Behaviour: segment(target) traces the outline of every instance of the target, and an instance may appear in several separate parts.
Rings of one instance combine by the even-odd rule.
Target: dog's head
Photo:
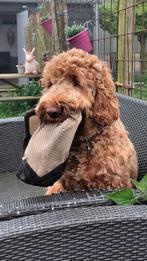
[[[119,114],[118,105],[117,99],[115,95],[115,89],[114,84],[112,80],[110,72],[107,66],[94,55],[91,55],[81,50],[76,49],[72,49],[72,50],[65,52],[53,57],[46,65],[44,69],[42,83],[44,90],[43,94],[36,108],[37,115],[41,118],[42,122],[60,122],[64,121],[68,117],[70,117],[73,111],[80,111],[84,113],[87,117],[91,116],[90,117],[100,124],[109,124],[118,119]]]

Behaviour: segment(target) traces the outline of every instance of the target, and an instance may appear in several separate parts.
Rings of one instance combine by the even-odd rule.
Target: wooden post
[[[117,81],[121,83],[125,82],[124,81],[124,63],[123,65],[124,54],[125,40],[124,42],[125,28],[125,10],[124,12],[125,6],[125,0],[119,0],[119,5],[118,22],[118,43],[117,58],[118,62],[117,67]],[[121,10],[123,11],[120,11]]]
[[[117,81],[121,83],[123,83],[124,89],[125,87],[124,92],[129,95],[132,95],[134,78],[134,34],[133,34],[135,26],[135,0],[127,0],[129,1],[123,0],[119,0],[119,6],[118,27],[118,58],[117,77]]]
[[[67,14],[67,10],[65,2],[65,0],[54,0],[55,12],[55,16],[57,28],[58,39],[59,43],[59,49],[60,51],[67,50],[67,45],[65,33],[66,18]]]

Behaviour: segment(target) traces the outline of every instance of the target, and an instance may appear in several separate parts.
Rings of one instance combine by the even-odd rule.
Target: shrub
[[[37,101],[37,100],[19,101],[19,100],[17,101],[1,102],[0,105],[0,118],[14,117],[17,116],[23,116],[26,111],[32,109],[36,105]],[[30,81],[28,84],[24,85],[16,92],[10,95],[13,97],[14,96],[38,96],[38,98],[41,94],[41,86],[35,81]]]
[[[137,75],[136,74],[134,81],[135,83],[134,96],[137,98],[145,99],[146,101],[147,97],[147,74],[139,75],[141,74]]]

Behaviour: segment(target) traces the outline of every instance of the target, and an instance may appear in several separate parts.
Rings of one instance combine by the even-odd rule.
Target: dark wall
[[[87,21],[93,19],[93,9],[92,4],[89,3],[85,4],[78,4],[72,3],[67,5],[68,20],[68,24],[71,25],[72,25],[75,20],[76,23],[80,23],[82,24]]]
[[[11,70],[11,64],[10,66],[11,60],[10,53],[8,52],[0,52],[0,73],[7,73],[8,71],[8,74]]]
[[[13,73],[17,72],[17,70],[16,66],[18,63],[18,58],[16,57],[11,57],[10,67],[10,71]]]

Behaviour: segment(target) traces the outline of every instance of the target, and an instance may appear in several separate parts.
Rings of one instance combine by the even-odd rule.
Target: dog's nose
[[[61,112],[58,108],[50,108],[47,112],[50,117],[53,118],[58,118],[60,116]]]

